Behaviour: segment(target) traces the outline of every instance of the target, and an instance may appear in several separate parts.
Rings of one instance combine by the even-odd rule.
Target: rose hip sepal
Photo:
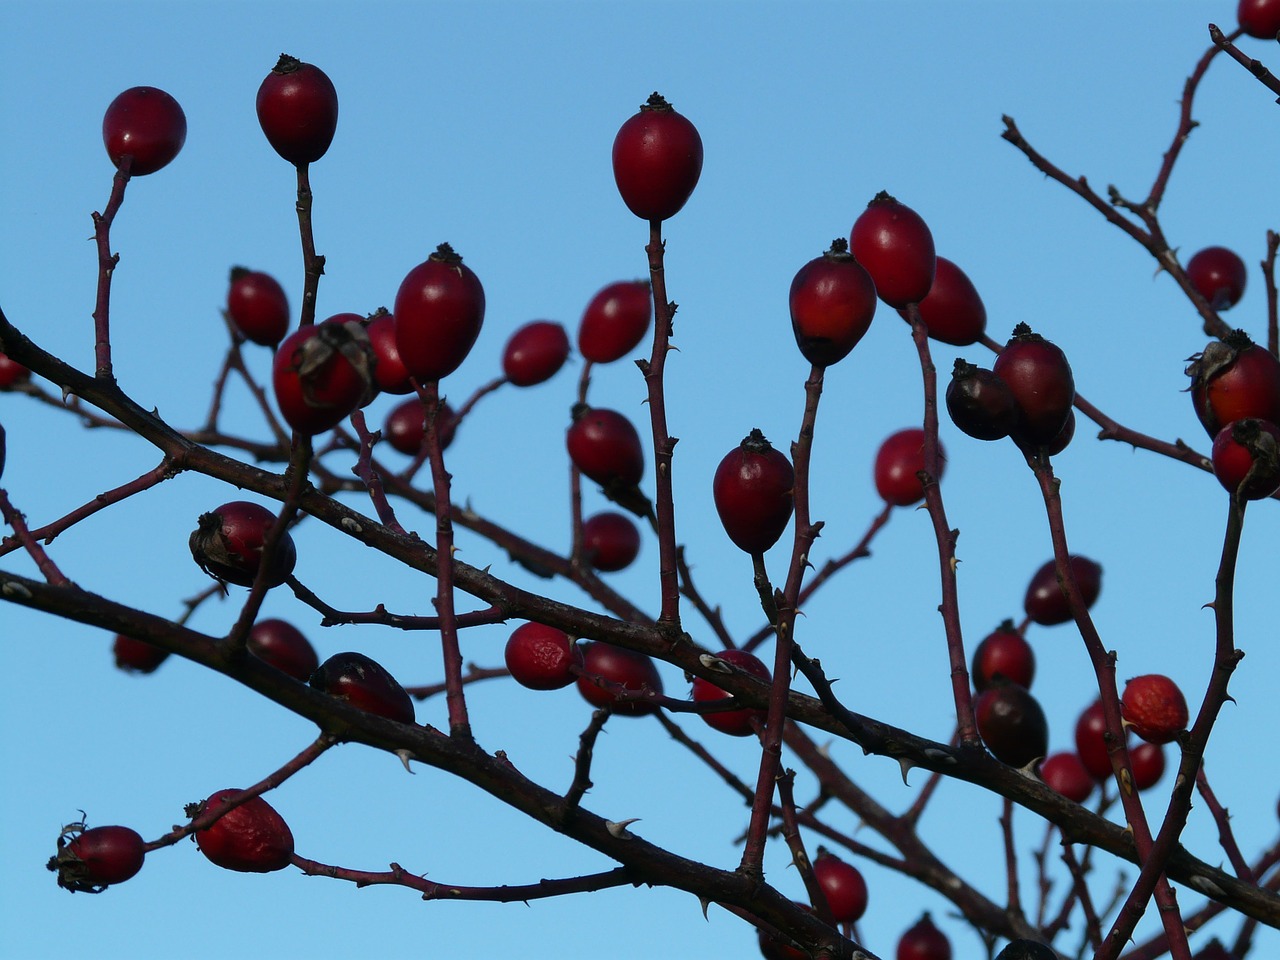
[[[1189,713],[1184,695],[1173,680],[1164,675],[1150,674],[1133,678],[1127,682],[1121,700],[1122,717],[1139,737],[1151,743],[1162,744],[1171,742],[1188,725]]]
[[[123,882],[137,874],[143,865],[145,854],[145,842],[137,832],[128,827],[113,825],[86,829],[83,821],[66,826],[57,841],[57,853],[47,862],[47,869],[56,872],[58,885],[72,892],[100,893],[110,885]]]
[[[272,376],[277,403],[284,418],[292,428],[300,433],[312,435],[332,429],[378,393],[374,375],[375,356],[361,317],[351,314],[332,317],[324,322],[298,329],[281,343],[274,357]]]
[[[282,53],[275,66],[261,84],[256,99],[256,110],[260,125],[270,144],[282,158],[298,166],[317,161],[327,152],[335,133],[338,115],[338,99],[333,83],[320,68]]]
[[[793,331],[800,353],[812,364],[824,367],[832,365],[847,356],[867,332],[874,316],[877,302],[875,285],[867,272],[848,251],[847,240],[838,237],[825,253],[802,266],[793,279],[789,293],[789,306]]]
[[[763,723],[767,711],[757,708],[743,708],[735,710],[700,714],[702,720],[714,729],[732,736],[746,737],[754,735],[753,720]],[[749,652],[733,649],[719,652],[716,657],[768,683],[771,679],[770,672],[763,662]],[[692,698],[696,702],[721,700],[731,695],[712,682],[701,677],[695,677],[692,684]]]
[[[882,190],[875,196],[855,222],[851,231],[849,245],[852,254],[871,276],[878,296],[889,306],[900,308],[923,301],[933,285],[936,269],[936,256],[933,238],[925,221],[912,209]]]
[[[347,701],[359,709],[382,716],[401,723],[410,724],[415,723],[415,711],[411,697],[387,670],[371,658],[357,652],[345,652],[334,655],[322,663],[308,681],[313,688]]]
[[[790,521],[794,504],[794,470],[786,456],[774,448],[757,427],[722,459],[713,477],[713,499],[724,529],[736,546],[750,554],[762,554],[778,541]]]
[[[126,157],[130,158],[129,176],[149,175],[165,167],[177,156],[185,142],[187,127],[186,115],[176,100],[165,91],[150,86],[138,86],[124,91],[111,102],[104,116],[102,129],[104,144],[112,163],[118,167]]]
[[[189,544],[193,557],[202,570],[217,580],[247,587],[252,585],[261,564],[262,552],[268,532],[276,520],[275,514],[258,504],[246,501],[232,501],[200,516],[197,529],[190,536]],[[296,563],[296,546],[287,531],[278,542],[265,578],[267,587],[279,586],[290,576]]]
[[[658,93],[654,92],[636,114],[623,123],[616,136],[612,150],[612,164],[617,188],[628,209],[642,219],[652,221],[666,220],[675,215],[687,202],[698,182],[703,164],[703,145],[696,127],[677,111]]]
[[[441,379],[456,370],[463,362],[478,338],[485,315],[485,294],[479,279],[448,243],[442,243],[427,259],[410,270],[399,287],[394,304],[396,343],[401,360],[410,374],[421,382]]]
[[[266,800],[258,795],[224,813],[208,828],[196,831],[194,838],[199,849],[212,863],[225,869],[242,872],[266,873],[280,870],[288,866],[294,851],[294,838],[286,822]],[[241,791],[237,789],[224,789],[213,793],[204,803],[188,805],[187,816],[194,818],[208,811],[216,812]]]

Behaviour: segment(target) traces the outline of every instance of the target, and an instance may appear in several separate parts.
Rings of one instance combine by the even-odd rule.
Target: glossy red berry
[[[594,642],[586,645],[583,651],[583,675],[577,679],[577,688],[587,702],[597,707],[610,706],[616,715],[639,716],[653,712],[654,706],[644,699],[617,700],[613,691],[594,682],[592,678],[598,677],[610,684],[619,685],[629,691],[647,690],[651,693],[661,695],[663,688],[661,678],[651,657],[603,642]]]
[[[441,379],[459,368],[475,343],[483,324],[485,309],[485,294],[479,279],[449,244],[443,243],[423,262],[410,270],[400,285],[393,310],[396,320],[396,341],[401,360],[411,375],[422,382]]]
[[[567,360],[570,348],[567,333],[562,325],[553,321],[541,320],[527,323],[514,332],[505,347],[502,361],[504,375],[509,382],[516,386],[525,387],[543,383],[555,375]]]
[[[754,735],[753,721],[764,722],[766,710],[748,707],[734,710],[700,714],[703,721],[716,730],[729,735],[743,737]],[[715,654],[718,658],[766,682],[771,680],[770,671],[760,659],[746,651],[731,649]],[[731,695],[712,682],[701,677],[695,677],[692,683],[692,698],[696,703],[721,700]]]
[[[1214,440],[1212,448],[1212,461],[1215,474],[1225,489],[1247,500],[1265,499],[1280,490],[1280,427],[1270,422],[1246,417],[1223,428]]]
[[[1077,754],[1085,768],[1095,780],[1100,782],[1112,777],[1113,769],[1108,749],[1111,741],[1108,736],[1104,711],[1100,700],[1096,700],[1083,711],[1078,719],[1074,734]]]
[[[924,431],[919,428],[908,428],[890,435],[882,444],[877,453],[874,465],[874,478],[877,492],[887,503],[898,506],[909,506],[922,500],[924,496],[924,487],[918,475],[925,470],[924,453]],[[945,452],[939,443],[939,465],[938,476],[932,479],[939,482],[945,470]]]
[[[980,440],[993,441],[1008,436],[1017,426],[1019,413],[1017,403],[1007,385],[993,371],[978,367],[958,358],[954,365],[952,379],[945,393],[945,404],[953,422],[964,433]]]
[[[577,680],[577,670],[583,667],[583,655],[580,647],[562,630],[530,621],[517,628],[510,637],[504,651],[505,663],[513,678],[524,687],[537,690],[550,690],[564,688]]]
[[[323,662],[311,676],[309,682],[312,687],[337,698],[346,700],[359,709],[407,724],[415,723],[415,712],[412,700],[406,691],[384,667],[365,655],[355,652],[338,653]]]
[[[116,667],[128,673],[148,674],[154,672],[169,656],[169,651],[146,642],[118,633],[113,642],[113,654]]]
[[[1174,681],[1164,675],[1150,674],[1128,680],[1121,700],[1122,716],[1139,737],[1149,742],[1161,744],[1171,742],[1187,725],[1189,717],[1188,708],[1183,694]]]
[[[1223,427],[1237,420],[1254,418],[1280,424],[1280,360],[1263,347],[1254,344],[1245,332],[1233,331],[1222,341],[1213,341],[1199,354],[1192,357],[1186,372],[1192,379],[1190,390],[1194,409],[1210,437],[1216,437]]]
[[[266,536],[276,520],[275,514],[261,505],[246,501],[232,501],[200,516],[197,529],[190,536],[189,545],[194,558],[203,571],[218,580],[242,586],[251,586],[259,570]],[[278,543],[265,579],[267,586],[274,587],[284,582],[293,571],[296,561],[296,549],[290,534],[286,531]]]
[[[1020,768],[1047,754],[1048,730],[1046,718],[1037,700],[1025,689],[1015,684],[999,683],[989,687],[979,695],[974,704],[975,717],[978,731],[987,747],[996,758],[1007,765]]]
[[[277,350],[273,363],[272,379],[277,403],[286,422],[299,433],[313,435],[333,428],[376,394],[373,353],[364,324],[357,319],[340,320],[337,316],[323,323],[303,327],[287,337]]]
[[[1247,281],[1247,269],[1242,259],[1235,252],[1220,246],[1211,246],[1198,251],[1187,263],[1186,274],[1193,287],[1204,297],[1215,310],[1226,310],[1238,303],[1242,297]]]
[[[839,923],[854,923],[864,915],[868,904],[868,890],[861,872],[854,866],[825,851],[821,851],[812,863],[814,874],[825,896],[832,916]]]
[[[1075,397],[1074,381],[1070,366],[1062,350],[1030,329],[1024,322],[1015,327],[1013,335],[995,361],[992,370],[1008,387],[1013,396],[1019,412],[1018,424],[1011,433],[1019,443],[1031,446],[1041,446],[1057,439],[1066,425]]]
[[[232,267],[227,304],[227,315],[237,331],[247,339],[261,345],[274,347],[286,336],[290,324],[290,309],[285,291],[275,279],[266,273],[249,270],[243,267]]]
[[[728,536],[741,549],[751,554],[761,554],[775,544],[787,527],[793,510],[794,476],[792,465],[785,455],[772,447],[759,429],[753,429],[748,436],[722,459],[713,478],[713,496],[717,511]]]
[[[574,409],[572,424],[566,434],[566,445],[571,460],[584,475],[603,486],[617,485],[630,487],[638,484],[644,473],[644,453],[638,432],[626,417],[613,410],[580,406]]]
[[[409,373],[400,357],[396,341],[396,329],[393,315],[381,307],[367,321],[366,330],[375,361],[373,370],[374,380],[379,391],[391,394],[402,395],[413,393],[414,389]]]
[[[1054,625],[1068,622],[1073,619],[1067,597],[1058,582],[1055,562],[1051,559],[1041,566],[1032,577],[1024,598],[1024,609],[1028,617],[1034,622],[1041,625]],[[1074,555],[1069,557],[1068,563],[1086,608],[1091,608],[1100,594],[1102,579],[1102,566],[1085,556]]]
[[[415,456],[420,452],[426,436],[424,408],[420,400],[415,396],[400,403],[390,411],[384,424],[383,434],[394,449],[408,456]],[[441,402],[437,415],[437,430],[442,450],[447,449],[454,438],[458,424],[455,412],[447,403]]]
[[[606,511],[594,515],[583,522],[582,541],[583,556],[594,569],[604,572],[615,572],[627,568],[638,556],[641,546],[641,535],[636,525],[627,515],[613,511]]]
[[[919,314],[930,338],[950,345],[965,346],[978,342],[985,332],[987,316],[984,303],[970,279],[958,266],[948,259],[938,256],[933,282],[927,295],[918,305]],[[906,317],[906,311],[900,310],[902,314]]]
[[[933,285],[936,267],[936,258],[933,238],[927,224],[914,210],[882,191],[876,195],[853,225],[849,244],[852,254],[871,276],[878,296],[888,305],[899,308],[923,301]]]
[[[338,116],[338,98],[332,81],[320,68],[282,53],[275,66],[263,81],[257,94],[256,109],[260,125],[270,144],[285,160],[299,166],[317,161],[326,153],[335,134]]]
[[[802,266],[793,279],[789,294],[789,306],[793,331],[800,353],[812,364],[825,367],[835,363],[847,356],[869,329],[876,307],[876,290],[869,274],[848,251],[847,241],[839,237],[825,253]]]
[[[286,822],[266,800],[258,796],[230,809],[206,829],[195,831],[196,845],[210,862],[225,869],[242,872],[266,873],[283,869],[289,865],[294,851],[294,838]],[[228,799],[240,793],[238,789],[224,789],[216,792],[201,804],[188,807],[188,813],[193,817],[208,810],[216,811],[227,805]]]
[[[1275,40],[1280,32],[1280,4],[1274,0],[1238,0],[1237,17],[1240,27],[1251,37],[1267,40]]]
[[[58,885],[72,892],[100,893],[110,885],[124,882],[137,874],[143,865],[145,854],[145,842],[137,832],[128,827],[112,825],[86,829],[82,822],[68,825],[57,841],[57,853],[47,863],[48,869],[56,872]]]
[[[1094,790],[1095,780],[1075,752],[1059,752],[1047,757],[1040,767],[1040,776],[1049,787],[1068,799],[1076,803],[1083,803]]]
[[[301,631],[286,621],[274,617],[258,621],[251,629],[247,641],[247,648],[249,652],[286,674],[302,682],[307,682],[319,665],[319,660],[314,648]]]
[[[648,332],[653,312],[651,289],[648,281],[634,280],[611,283],[596,293],[585,308],[578,330],[578,351],[585,359],[594,363],[608,363],[620,359],[637,347]]]
[[[6,390],[25,383],[30,380],[31,372],[28,368],[9,357],[4,353],[0,351],[0,390]]]
[[[1035,658],[1031,646],[1018,631],[1011,620],[1005,620],[999,627],[983,639],[974,651],[971,673],[973,685],[980,693],[999,679],[1030,689],[1035,672]]]
[[[1166,763],[1163,744],[1143,742],[1130,749],[1129,755],[1134,787],[1140,791],[1147,790],[1156,784],[1164,774]]]
[[[179,103],[166,92],[150,86],[132,87],[118,95],[109,106],[103,120],[103,139],[110,161],[119,168],[125,157],[130,157],[129,175],[134,176],[148,175],[165,167],[177,156],[185,142],[187,127],[186,117]]]
[[[655,92],[636,114],[623,123],[615,138],[612,151],[612,162],[615,180],[623,201],[636,216],[649,221],[670,219],[685,205],[699,179],[703,162],[703,145],[697,129],[687,118],[675,111],[665,99]]]
[[[933,923],[929,914],[925,913],[919,921],[905,932],[899,941],[894,960],[952,960],[952,949],[948,939]]]

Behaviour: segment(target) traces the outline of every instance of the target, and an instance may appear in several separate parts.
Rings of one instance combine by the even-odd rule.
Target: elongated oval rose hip
[[[479,279],[449,244],[443,243],[422,263],[411,269],[402,282],[395,299],[393,314],[395,318],[396,343],[401,361],[412,376],[420,381],[438,380],[453,372],[463,362],[478,338],[485,315],[485,294]]]

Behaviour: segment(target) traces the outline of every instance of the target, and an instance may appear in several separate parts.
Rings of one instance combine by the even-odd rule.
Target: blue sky
[[[783,448],[799,426],[805,368],[790,334],[785,295],[795,270],[843,234],[876,191],[888,189],[929,221],[939,253],[961,264],[983,295],[997,340],[1024,319],[1067,351],[1080,392],[1126,425],[1209,449],[1185,394],[1184,360],[1206,344],[1193,310],[1147,254],[999,139],[1002,112],[1064,169],[1142,196],[1172,135],[1183,81],[1208,42],[1206,22],[1232,23],[1234,3],[583,3],[8,3],[0,42],[0,109],[6,142],[0,228],[3,309],[34,340],[83,368],[91,368],[94,261],[89,214],[106,203],[112,171],[100,141],[101,113],[121,89],[147,83],[174,94],[189,118],[187,146],[170,168],[132,183],[112,239],[121,256],[113,302],[116,372],[124,389],[180,426],[200,421],[226,338],[219,315],[231,264],[271,271],[297,304],[302,283],[290,169],[264,142],[253,111],[255,90],[282,50],[323,67],[337,87],[342,111],[332,151],[313,168],[317,247],[327,258],[319,315],[388,306],[404,273],[447,239],[486,285],[488,320],[472,358],[444,386],[458,400],[495,374],[505,337],[528,319],[554,318],[573,328],[590,296],[607,282],[643,275],[646,231],[617,198],[608,159],[615,130],[657,88],[699,127],[707,155],[698,191],[667,229],[669,294],[681,304],[667,382],[680,527],[700,585],[740,636],[759,623],[749,561],[726,541],[711,506],[710,477],[718,460],[755,425]],[[416,956],[433,949],[452,957],[753,957],[753,934],[726,913],[669,890],[627,890],[520,905],[422,903],[406,889],[364,889],[287,872],[260,877],[218,871],[188,843],[153,855],[137,878],[100,897],[68,897],[43,869],[59,827],[85,808],[92,824],[127,823],[152,838],[182,819],[182,804],[259,779],[311,741],[314,729],[217,676],[173,660],[150,678],[125,677],[110,667],[110,636],[3,606],[0,624],[13,680],[0,708],[4,767],[0,954],[15,957]],[[1167,672],[1199,703],[1212,659],[1211,599],[1227,499],[1212,477],[1146,453],[1095,440],[1084,422],[1059,466],[1071,546],[1105,565],[1097,622],[1123,677]],[[307,857],[372,870],[393,861],[445,883],[501,885],[604,869],[611,865],[425,768],[411,779],[392,758],[347,745],[271,795]],[[925,513],[900,509],[862,562],[813,600],[799,635],[855,709],[942,740],[951,732],[932,534]],[[1280,195],[1271,159],[1280,154],[1273,97],[1223,57],[1200,88],[1194,131],[1162,209],[1164,227],[1184,257],[1210,243],[1234,247],[1251,266],[1250,289],[1228,319],[1261,337],[1265,307],[1258,262]],[[1210,748],[1208,772],[1248,855],[1275,841],[1280,754],[1258,745],[1280,722],[1274,604],[1280,515],[1271,501],[1249,509],[1237,596],[1237,643],[1246,653]],[[920,421],[919,371],[905,326],[883,306],[865,341],[828,375],[814,453],[813,515],[824,520],[823,557],[846,551],[878,511],[869,463],[884,436]],[[1052,552],[1036,486],[1011,444],[980,444],[944,423],[946,505],[960,538],[962,619],[969,646],[1020,607],[1027,578]],[[542,388],[487,397],[450,451],[458,498],[558,550],[569,535],[562,436],[577,369]],[[74,528],[50,551],[79,585],[167,616],[207,583],[186,552],[195,517],[236,492],[188,474]],[[615,721],[597,754],[591,807],[687,854],[733,866],[744,808],[647,721]],[[5,489],[35,525],[155,466],[151,448],[3,394],[0,415],[9,436]],[[494,683],[473,690],[477,737],[544,782],[565,785],[588,708],[573,690],[541,695]],[[299,532],[299,577],[338,607],[426,610],[429,586],[313,529]],[[965,785],[943,785],[921,829],[941,857],[999,897],[997,803]],[[276,590],[264,610],[302,626],[323,656],[358,647],[410,683],[440,679],[430,636],[321,626],[290,596]],[[1067,747],[1076,715],[1092,698],[1087,657],[1071,627],[1032,630],[1053,749]],[[965,957],[981,948],[939,897],[867,865],[872,904],[861,934],[881,956],[929,908]],[[904,789],[896,765],[840,743],[832,750],[889,808],[906,808],[923,776]],[[642,418],[643,383],[627,361],[596,372],[592,399]],[[656,609],[656,543],[647,539],[638,566],[612,579],[647,609]],[[509,628],[468,631],[464,656],[495,665]],[[1197,855],[1219,862],[1213,826],[1198,803],[1185,836]],[[504,555],[464,535],[463,558],[519,581]],[[754,777],[754,754],[690,724],[739,773]],[[235,602],[203,607],[191,624],[216,636],[235,620]],[[803,888],[781,849],[766,860],[769,879],[798,898]],[[943,375],[956,355],[985,364],[986,350],[934,347]],[[1039,843],[1042,829],[1024,812],[1016,822],[1023,848]],[[255,431],[245,396],[236,394],[227,415]],[[1280,951],[1280,936],[1259,934],[1259,956]],[[427,702],[419,719],[441,724],[444,704]],[[0,569],[33,572],[30,562],[11,554]],[[369,410],[375,424],[395,403],[385,397]],[[557,583],[554,596],[585,603],[578,591]]]

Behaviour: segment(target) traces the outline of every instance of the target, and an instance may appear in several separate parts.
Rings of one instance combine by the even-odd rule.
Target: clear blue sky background
[[[783,448],[799,424],[805,366],[791,340],[785,294],[796,269],[842,235],[875,192],[887,188],[929,220],[940,253],[960,263],[981,290],[998,340],[1023,319],[1067,350],[1080,392],[1127,425],[1208,450],[1184,389],[1183,361],[1206,343],[1192,309],[1146,254],[999,139],[1003,112],[1065,169],[1142,196],[1173,133],[1182,82],[1207,44],[1207,21],[1231,27],[1235,4],[1150,2],[968,3],[6,3],[0,37],[2,305],[15,323],[45,347],[91,369],[94,261],[89,214],[106,203],[112,172],[99,139],[102,111],[119,91],[141,83],[166,88],[187,111],[189,140],[172,167],[132,183],[112,239],[121,256],[113,309],[116,370],[123,388],[180,426],[200,422],[225,343],[219,312],[232,263],[273,272],[297,304],[302,284],[290,169],[264,142],[253,111],[256,89],[282,50],[322,66],[337,86],[342,110],[333,149],[313,170],[317,247],[328,259],[320,315],[388,306],[404,273],[447,239],[483,279],[490,311],[476,352],[445,387],[455,400],[494,375],[505,337],[524,321],[547,316],[573,326],[599,286],[643,274],[646,230],[619,201],[608,157],[615,130],[657,88],[699,126],[707,154],[701,185],[667,231],[669,292],[681,305],[668,379],[680,529],[701,586],[740,636],[760,622],[747,559],[727,542],[711,509],[710,476],[721,456],[755,425]],[[2,605],[0,619],[9,680],[0,708],[5,789],[0,804],[0,955],[17,958],[327,957],[734,958],[755,956],[753,933],[725,912],[673,891],[630,889],[523,905],[425,903],[402,888],[364,889],[295,873],[246,876],[215,869],[188,842],[153,855],[137,878],[99,897],[66,895],[43,868],[59,828],[86,809],[92,824],[129,823],[150,839],[182,819],[182,804],[258,780],[312,740],[314,729],[220,677],[175,660],[143,679],[112,669],[108,635]],[[1211,599],[1227,496],[1208,474],[1093,437],[1086,422],[1059,463],[1071,546],[1106,566],[1097,620],[1122,676],[1167,672],[1199,703],[1212,659]],[[606,869],[610,864],[424,767],[411,779],[394,759],[349,745],[271,794],[306,857],[375,870],[392,861],[446,883],[499,885]],[[931,528],[924,513],[899,510],[864,561],[811,603],[799,635],[857,710],[944,740],[952,722]],[[1265,304],[1257,263],[1280,204],[1274,98],[1223,57],[1201,87],[1195,130],[1163,208],[1168,234],[1186,255],[1207,244],[1232,245],[1251,265],[1251,288],[1229,319],[1261,336]],[[1238,645],[1247,652],[1211,746],[1208,773],[1249,855],[1275,841],[1280,762],[1275,611],[1280,513],[1271,501],[1249,509],[1238,590]],[[846,551],[878,510],[869,461],[885,435],[920,421],[919,372],[904,324],[884,309],[856,353],[828,374],[814,457],[813,514],[827,523],[816,560]],[[945,422],[947,510],[960,536],[962,618],[970,647],[1004,617],[1019,616],[1026,579],[1051,553],[1039,493],[1012,445],[971,441]],[[481,511],[561,550],[569,536],[562,437],[576,370],[537,390],[485,399],[449,454],[457,493]],[[237,494],[198,476],[184,476],[82,524],[52,545],[52,556],[78,584],[166,616],[206,584],[185,546],[197,515]],[[597,751],[591,808],[681,852],[732,867],[746,810],[649,721],[614,721]],[[153,449],[6,395],[0,413],[10,439],[4,486],[36,526],[155,465]],[[495,683],[472,693],[478,738],[539,780],[564,787],[588,708],[573,690],[541,695]],[[317,529],[299,530],[299,577],[337,607],[427,611],[430,586]],[[921,827],[941,857],[998,899],[1003,891],[996,802],[963,785],[943,785]],[[409,683],[440,679],[431,636],[319,627],[310,611],[280,590],[264,608],[303,627],[323,656],[359,647]],[[980,943],[935,895],[864,864],[872,896],[863,939],[884,957],[926,908],[952,937],[958,959],[982,956]],[[1068,746],[1076,715],[1092,699],[1090,667],[1073,629],[1033,629],[1053,749]],[[892,810],[911,803],[895,764],[839,743],[833,753]],[[593,398],[642,419],[643,383],[628,362],[597,372]],[[656,546],[649,540],[637,568],[614,578],[646,608],[656,608]],[[496,665],[508,627],[467,632],[467,659]],[[1203,805],[1195,806],[1186,842],[1207,861],[1223,861]],[[691,722],[687,726],[749,779],[755,754]],[[200,610],[192,626],[218,635],[234,620],[239,594]],[[502,554],[463,536],[463,558],[524,583]],[[769,879],[799,898],[801,882],[779,849],[767,861]],[[1024,812],[1015,821],[1024,850],[1040,843],[1043,830]],[[985,350],[936,348],[943,377],[957,354],[986,363]],[[229,410],[248,433],[259,430],[239,392]],[[1262,932],[1258,956],[1280,954],[1276,931]],[[443,703],[420,705],[420,721],[442,724]],[[28,560],[10,555],[0,569],[34,572]],[[1277,69],[1280,50],[1246,42]],[[428,532],[429,518],[406,511],[405,524]],[[830,810],[838,828],[856,830],[852,816]],[[669,691],[684,692],[683,677],[664,670]],[[1109,862],[1095,884],[1105,900]]]

